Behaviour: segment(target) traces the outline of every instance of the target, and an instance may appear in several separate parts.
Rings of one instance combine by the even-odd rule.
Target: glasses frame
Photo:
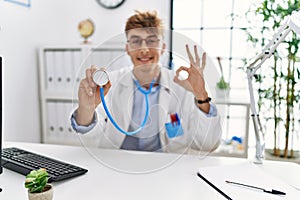
[[[143,43],[144,40],[145,42],[147,47],[150,48],[156,48],[158,47],[161,40],[160,38],[155,35],[151,35],[153,36],[149,36],[145,38],[142,38],[138,36],[133,36],[133,38],[128,39],[127,42],[129,46],[133,49],[138,49],[142,47]],[[156,40],[157,38],[156,44],[154,45],[150,45],[149,43],[151,42],[146,40],[150,40],[148,39],[153,38],[154,36]],[[134,38],[139,39],[139,44],[138,42],[137,46],[134,46],[131,42],[132,39],[136,39]]]

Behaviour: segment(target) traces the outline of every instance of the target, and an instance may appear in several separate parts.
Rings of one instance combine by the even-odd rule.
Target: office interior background
[[[254,136],[251,119],[243,105],[249,101],[249,95],[243,59],[252,59],[257,51],[247,43],[246,33],[242,29],[250,26],[250,22],[245,19],[245,15],[251,4],[259,2],[259,0],[156,0],[149,1],[141,0],[126,0],[122,6],[112,10],[103,8],[94,0],[79,0],[75,1],[63,0],[19,1],[26,3],[30,2],[30,8],[5,0],[0,3],[0,53],[3,58],[3,134],[4,140],[10,141],[33,142],[41,143],[43,139],[42,130],[41,97],[39,85],[39,54],[38,49],[43,46],[69,46],[82,45],[82,39],[77,29],[79,22],[85,19],[91,19],[95,25],[95,31],[90,40],[92,44],[100,44],[123,32],[126,19],[137,10],[157,10],[159,15],[164,21],[166,27],[173,27],[174,31],[192,39],[204,49],[218,68],[217,57],[221,57],[225,80],[230,83],[231,90],[230,94],[233,98],[237,98],[242,103],[235,108],[222,107],[221,111],[225,113],[224,117],[236,121],[223,123],[224,130],[223,138],[227,139],[236,136],[244,137],[249,128],[249,146],[254,145]],[[272,148],[272,136],[266,135],[267,147]],[[300,147],[299,142],[295,148]]]

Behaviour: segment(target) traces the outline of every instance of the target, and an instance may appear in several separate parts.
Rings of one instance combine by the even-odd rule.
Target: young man
[[[118,131],[108,119],[102,108],[99,92],[99,88],[93,80],[92,75],[98,68],[94,66],[86,70],[86,77],[81,81],[78,93],[79,99],[79,106],[72,116],[72,126],[77,132],[84,133],[90,131],[99,121],[101,130],[97,137],[99,138],[99,146],[106,148],[117,148],[131,150],[177,152],[186,152],[191,149],[207,151],[211,151],[217,148],[219,144],[221,133],[220,118],[217,113],[215,105],[211,103],[206,90],[203,74],[206,63],[206,56],[205,52],[200,60],[196,46],[194,46],[195,59],[190,51],[188,46],[185,47],[187,51],[190,62],[190,67],[180,67],[175,73],[172,71],[160,66],[159,61],[160,57],[164,52],[166,45],[163,40],[163,29],[161,20],[158,18],[156,12],[136,12],[136,14],[130,17],[127,21],[125,29],[127,39],[126,50],[133,64],[133,69],[126,68],[110,73],[110,80],[104,87],[105,101],[109,103],[109,109],[118,125],[126,131],[133,131],[140,127],[146,113],[145,95],[141,91],[140,85],[144,91],[149,91],[148,98],[150,110],[150,114],[145,127],[135,135],[126,135]],[[183,80],[179,78],[180,71],[186,71],[189,75],[187,79]],[[174,116],[176,119],[174,124],[170,123],[170,118],[174,120]],[[154,84],[151,89],[150,84],[154,79]],[[95,111],[97,107],[98,116]]]

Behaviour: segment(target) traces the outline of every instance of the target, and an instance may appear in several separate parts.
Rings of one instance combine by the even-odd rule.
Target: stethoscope
[[[104,96],[104,91],[103,86],[107,84],[109,80],[109,77],[108,72],[103,69],[98,69],[100,70],[96,70],[93,74],[93,80],[96,84],[100,86],[100,96],[102,103],[104,109],[109,119],[116,129],[122,133],[126,135],[133,135],[137,133],[142,130],[145,126],[148,118],[149,116],[149,105],[148,96],[151,92],[153,86],[155,82],[155,78],[150,84],[150,86],[148,90],[144,90],[136,79],[134,79],[135,84],[136,84],[139,91],[144,94],[145,98],[146,105],[146,109],[145,116],[140,126],[140,127],[133,131],[128,132],[122,129],[115,121],[111,115],[107,107]]]

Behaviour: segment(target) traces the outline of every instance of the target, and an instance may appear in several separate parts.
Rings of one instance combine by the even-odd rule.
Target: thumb
[[[178,77],[178,75],[175,75],[173,79],[174,82],[179,84],[180,80]]]

